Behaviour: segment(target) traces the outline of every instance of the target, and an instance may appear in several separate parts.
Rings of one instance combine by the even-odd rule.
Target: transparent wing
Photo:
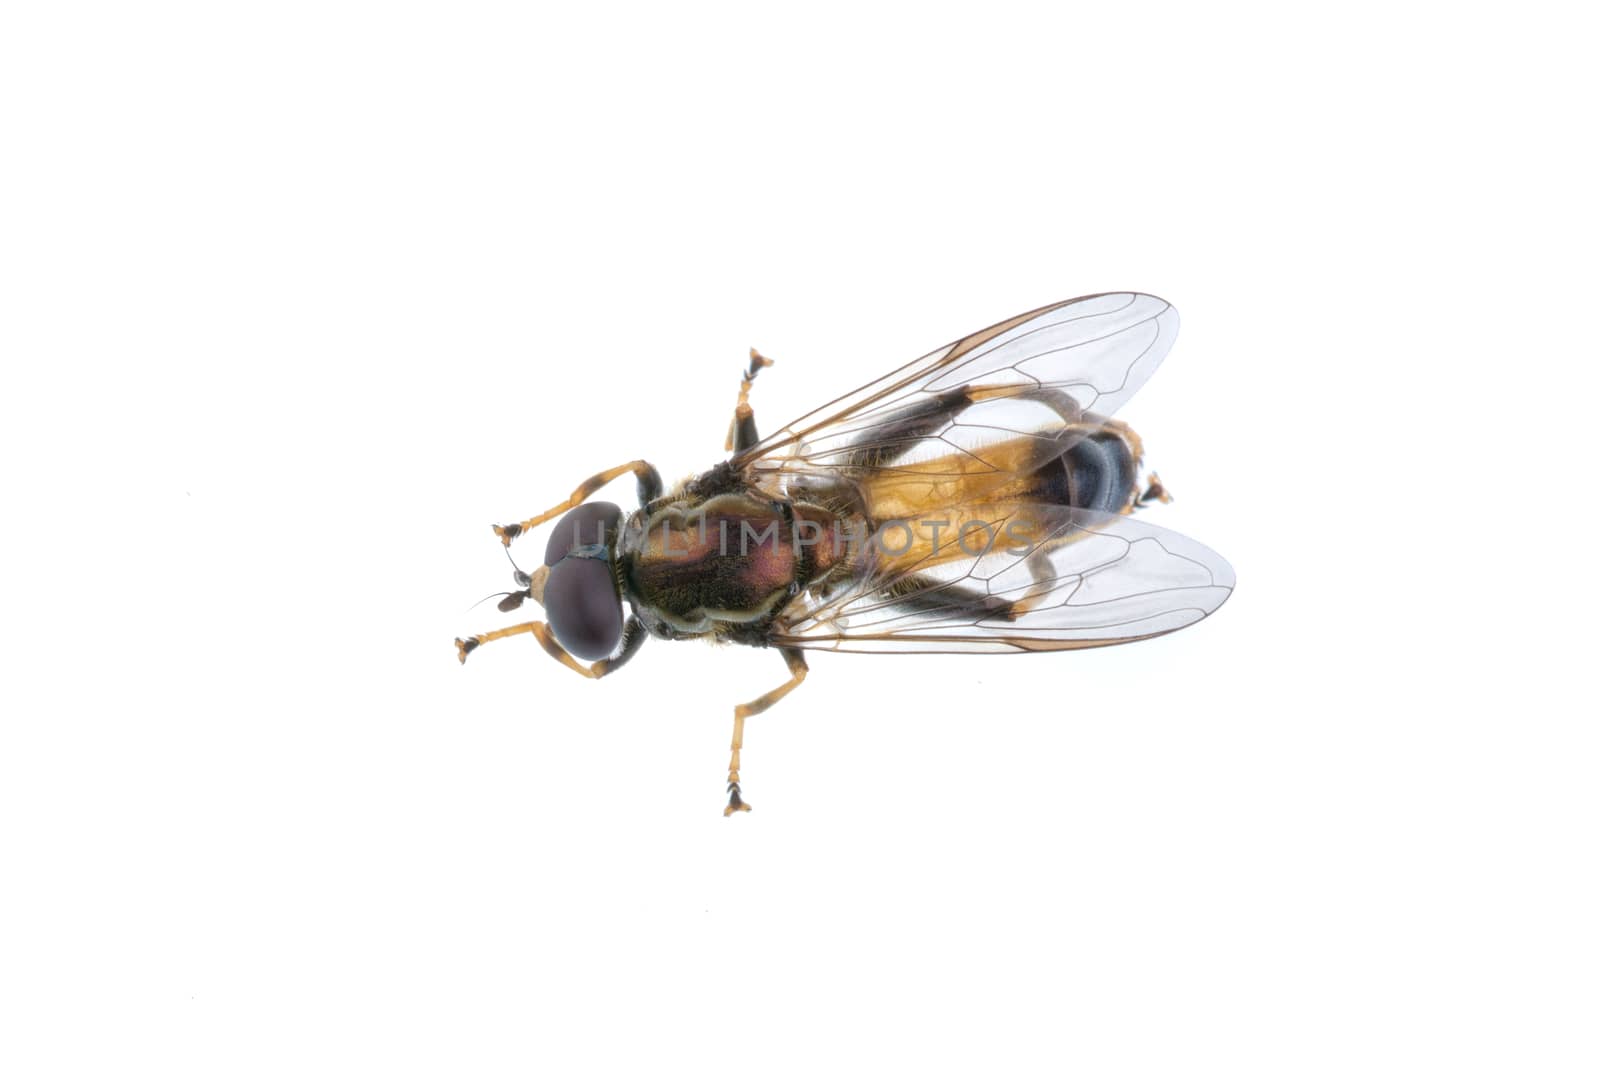
[[[1140,293],[1113,293],[1076,298],[1019,315],[924,356],[792,422],[733,458],[758,483],[777,489],[791,477],[809,475],[860,477],[888,466],[912,466],[918,480],[951,483],[974,474],[974,463],[942,467],[929,461],[954,454],[983,457],[976,464],[999,476],[1025,473],[1067,450],[1136,391],[1163,360],[1177,334],[1178,314],[1166,300]],[[989,447],[1002,440],[1029,444],[996,452]]]
[[[1229,563],[1206,547],[1181,535],[1123,516],[1025,501],[941,513],[887,525],[860,554],[857,572],[834,592],[796,601],[773,643],[822,651],[867,652],[1028,652],[1094,647],[1145,639],[1188,626],[1214,612],[1230,596],[1235,578]]]

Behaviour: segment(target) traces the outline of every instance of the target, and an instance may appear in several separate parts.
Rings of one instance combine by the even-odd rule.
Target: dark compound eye
[[[544,590],[544,604],[551,629],[556,639],[567,651],[580,658],[598,660],[608,656],[616,646],[622,629],[621,601],[608,564],[600,559],[566,558],[552,567]]]
[[[617,505],[607,502],[587,502],[563,515],[552,529],[545,551],[545,564],[552,567],[578,546],[608,543],[621,518],[621,510]]]
[[[608,561],[570,555],[581,547],[611,544],[622,515],[620,507],[608,502],[588,502],[567,513],[554,525],[545,549],[545,563],[550,569],[542,598],[552,632],[560,644],[575,656],[592,660],[604,658],[616,647],[622,628],[621,602]]]

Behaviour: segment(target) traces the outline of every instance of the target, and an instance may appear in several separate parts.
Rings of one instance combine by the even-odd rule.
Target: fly
[[[521,589],[499,603],[508,612],[532,598],[548,617],[455,641],[460,659],[487,642],[530,633],[553,659],[587,678],[599,679],[626,665],[649,635],[666,640],[702,639],[776,649],[790,674],[782,684],[735,709],[724,815],[751,809],[741,796],[740,763],[745,720],[770,708],[805,681],[808,651],[1012,653],[1081,649],[1142,640],[1186,627],[1215,611],[1233,590],[1234,574],[1224,559],[1195,541],[1129,517],[1139,508],[1171,499],[1156,474],[1141,475],[1144,447],[1130,427],[1108,417],[1151,376],[1175,340],[1179,318],[1170,303],[1142,293],[1113,293],[1077,298],[1027,312],[945,346],[762,436],[749,401],[752,383],[772,361],[751,350],[725,443],[730,458],[666,491],[656,468],[643,459],[621,464],[589,477],[564,501],[523,522],[493,527],[504,545],[554,519],[540,568],[514,574]],[[588,497],[625,474],[636,478],[639,506],[633,513]]]

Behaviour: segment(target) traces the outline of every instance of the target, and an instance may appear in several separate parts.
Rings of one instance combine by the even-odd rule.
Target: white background
[[[12,6],[0,30],[3,137],[4,734],[0,741],[0,1058],[9,1063],[1595,1063],[1598,1034],[1593,488],[1595,228],[1590,37],[1547,5],[1220,6],[682,7],[278,3]],[[748,345],[777,359],[753,396],[766,426],[984,325],[1055,299],[1119,287],[1160,293],[1182,311],[1184,332],[1164,369],[1125,411],[1178,500],[1152,517],[1216,547],[1239,571],[1238,593],[1212,620],[1163,640],[1096,652],[1002,659],[815,656],[807,685],[746,730],[747,817],[720,817],[731,709],[784,677],[775,653],[655,643],[601,684],[562,671],[527,640],[493,645],[458,667],[450,639],[503,621],[475,598],[508,588],[509,567],[488,527],[547,507],[594,470],[644,455],[675,478],[716,461]]]

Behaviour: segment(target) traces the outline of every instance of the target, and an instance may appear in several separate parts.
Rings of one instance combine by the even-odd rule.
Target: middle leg
[[[725,450],[732,452],[741,451],[757,443],[759,439],[749,398],[750,391],[755,377],[763,367],[771,366],[773,361],[759,354],[753,347],[750,351],[750,365],[743,375],[734,414],[724,446]]]
[[[802,651],[781,647],[780,651],[792,675],[789,680],[755,700],[736,707],[727,789],[729,802],[724,812],[725,817],[737,811],[748,811],[752,808],[741,799],[739,771],[744,722],[746,718],[760,713],[773,705],[802,683],[808,672]]]

